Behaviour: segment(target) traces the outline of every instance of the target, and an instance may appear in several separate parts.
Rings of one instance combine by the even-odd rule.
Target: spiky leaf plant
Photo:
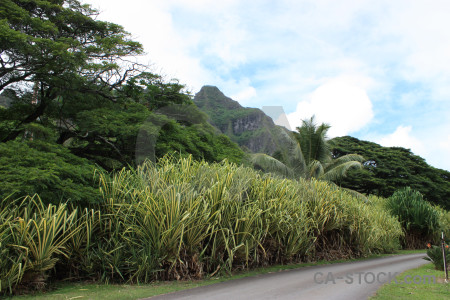
[[[427,241],[435,239],[438,234],[441,227],[440,222],[440,216],[438,210],[433,207],[430,203],[424,200],[420,192],[414,190],[409,187],[396,191],[386,202],[386,206],[390,213],[398,218],[406,234],[404,242],[404,246],[411,248],[423,248],[423,246]]]

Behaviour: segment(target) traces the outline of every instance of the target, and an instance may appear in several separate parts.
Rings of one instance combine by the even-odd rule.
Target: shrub
[[[438,246],[432,245],[427,251],[427,257],[422,258],[429,261],[431,261],[434,265],[436,270],[439,270],[444,271],[444,262],[443,257],[442,248]],[[447,259],[447,264],[449,261],[449,256],[450,250],[449,252],[448,244],[444,249],[445,255]]]
[[[110,174],[100,172],[100,184],[103,201],[89,209],[80,210],[66,205],[45,205],[38,197],[28,198],[19,203],[12,202],[2,209],[0,226],[1,276],[2,291],[11,290],[19,283],[37,286],[45,284],[47,277],[93,279],[108,282],[149,282],[156,279],[175,279],[200,278],[204,275],[276,263],[361,256],[376,252],[395,251],[402,233],[400,223],[381,207],[380,201],[361,201],[332,184],[314,180],[295,181],[263,175],[251,169],[226,162],[212,163],[194,161],[191,157],[180,158],[164,157],[156,164],[148,161],[136,169],[126,169]]]
[[[21,201],[13,201],[1,209],[0,216],[0,249],[1,254],[0,263],[2,267],[0,271],[0,291],[7,288],[11,291],[14,286],[21,282],[35,288],[42,288],[45,284],[48,273],[56,264],[61,256],[67,256],[65,244],[79,229],[76,223],[77,213],[76,209],[69,213],[65,204],[55,205],[44,205],[38,196],[26,197]]]
[[[95,166],[88,161],[71,154],[69,150],[59,145],[36,140],[37,141],[12,141],[5,143],[0,143],[0,177],[2,182],[0,186],[0,199],[4,199],[10,195],[9,199],[23,197],[29,195],[39,194],[46,203],[51,203],[56,204],[67,201],[77,205],[86,205],[100,202],[101,196],[97,189],[93,174]]]
[[[440,228],[439,233],[444,232],[444,235],[447,240],[450,240],[450,211],[448,211],[438,206],[435,206],[435,209],[438,211],[439,215],[439,220]],[[438,234],[438,239],[440,238],[440,234]]]
[[[14,220],[13,216],[9,210],[4,208],[5,209],[0,209],[0,293],[5,290],[7,290],[11,293],[14,287],[21,281],[24,271],[23,259],[25,255],[23,251],[19,248],[13,248],[8,245],[13,244],[13,233],[11,230],[11,224]]]
[[[390,213],[398,218],[406,234],[403,243],[404,246],[408,248],[420,248],[429,240],[434,240],[439,232],[441,226],[439,212],[428,202],[424,200],[420,192],[412,190],[412,189],[408,187],[397,191],[386,201],[386,206]]]

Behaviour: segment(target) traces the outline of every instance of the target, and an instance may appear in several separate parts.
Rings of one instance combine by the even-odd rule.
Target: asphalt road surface
[[[152,300],[173,299],[191,300],[214,299],[234,300],[247,299],[303,299],[307,300],[318,299],[330,300],[339,299],[351,300],[365,299],[373,295],[380,286],[386,282],[391,281],[395,276],[408,269],[415,268],[428,262],[422,259],[426,254],[409,254],[352,262],[318,266],[314,266],[266,274],[223,282],[215,284],[148,298]],[[406,280],[412,284],[416,284],[428,278],[407,278]]]

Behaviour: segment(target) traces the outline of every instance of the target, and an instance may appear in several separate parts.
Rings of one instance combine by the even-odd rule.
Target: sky
[[[152,70],[169,78],[176,78],[194,94],[204,85],[215,85],[226,95],[239,102],[242,106],[258,108],[280,106],[288,118],[281,116],[276,121],[293,129],[300,125],[302,120],[315,115],[317,121],[330,124],[329,138],[346,135],[388,146],[401,146],[426,159],[427,164],[450,171],[450,0],[390,0],[239,0],[82,0],[101,12],[98,18],[122,25],[132,35],[133,39],[142,43],[146,52],[138,61],[152,66]]]

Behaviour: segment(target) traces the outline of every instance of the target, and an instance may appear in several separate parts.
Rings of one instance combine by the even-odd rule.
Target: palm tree
[[[268,155],[260,153],[252,155],[251,160],[255,168],[268,172],[279,174],[286,177],[297,178],[301,177],[307,179],[315,178],[330,181],[334,181],[345,176],[348,170],[354,168],[362,168],[363,157],[355,154],[350,154],[333,159],[326,135],[331,126],[323,123],[319,127],[315,122],[315,117],[313,116],[308,120],[303,120],[301,127],[297,127],[297,132],[293,132],[294,138],[290,146],[288,144],[289,152],[286,158],[277,159]]]

